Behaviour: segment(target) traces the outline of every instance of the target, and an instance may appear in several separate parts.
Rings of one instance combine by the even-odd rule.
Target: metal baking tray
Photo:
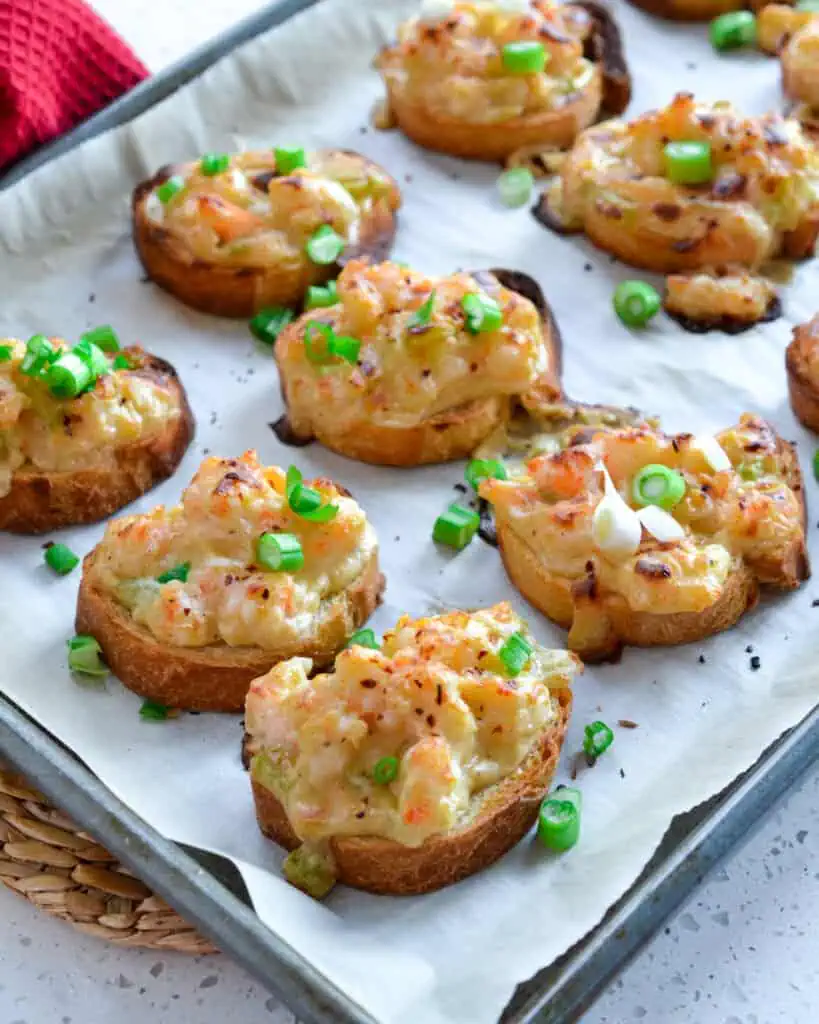
[[[228,860],[168,841],[120,802],[71,751],[0,693],[0,756],[36,782],[41,790],[99,840],[212,941],[251,972],[306,1024],[378,1024],[374,1019],[261,922],[254,912],[239,873]],[[518,989],[501,1017],[502,1024],[569,1024],[581,1015],[721,859],[748,833],[813,762],[819,750],[819,708],[768,748],[753,767],[720,794],[674,821],[660,846],[638,880],[586,938]],[[170,95],[237,47],[315,4],[321,0],[278,0],[144,83],[60,139],[18,162],[0,180],[0,189],[7,188],[43,164],[91,138],[130,121]]]

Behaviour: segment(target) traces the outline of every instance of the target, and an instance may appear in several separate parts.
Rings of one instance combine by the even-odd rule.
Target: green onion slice
[[[306,243],[306,252],[312,263],[319,265],[329,265],[335,263],[345,247],[345,240],[329,225],[325,224],[318,228]]]
[[[110,368],[108,359],[104,351],[97,344],[82,338],[72,349],[72,354],[79,358],[87,365],[93,380],[109,372]]]
[[[68,664],[71,671],[81,674],[93,676],[104,676],[110,674],[107,666],[101,661],[100,657],[102,650],[97,640],[89,635],[76,635],[68,640]]]
[[[584,733],[583,750],[588,757],[596,758],[603,754],[611,745],[614,739],[614,735],[611,729],[601,721],[596,721],[585,727]]]
[[[433,529],[433,540],[460,551],[471,542],[480,524],[479,513],[453,502],[445,512],[436,519]]]
[[[40,376],[50,363],[57,359],[60,353],[44,335],[39,334],[31,337],[27,343],[26,350],[20,365],[20,372],[26,375],[35,377]]]
[[[485,479],[496,479],[503,480],[507,479],[506,469],[502,461],[495,459],[473,459],[467,465],[465,471],[465,480],[477,491],[481,481]]]
[[[278,147],[274,149],[274,153],[276,164],[276,170],[279,174],[286,175],[291,173],[296,170],[307,166],[307,161],[304,149],[295,147]]]
[[[256,561],[261,567],[270,571],[296,572],[304,566],[304,557],[300,541],[294,534],[282,533],[275,534],[270,532],[261,534],[256,543]]]
[[[360,340],[346,336],[337,336],[330,325],[317,321],[309,321],[306,326],[304,337],[305,350],[309,361],[318,366],[325,365],[331,362],[334,355],[350,363],[355,363],[360,352],[361,344]]]
[[[364,628],[353,633],[346,646],[348,647],[359,646],[371,649],[380,649],[380,645],[373,630],[369,628]]]
[[[620,283],[615,290],[613,298],[613,303],[616,314],[625,325],[632,327],[643,327],[658,313],[661,306],[661,298],[658,292],[650,285],[641,281],[629,280]]]
[[[819,482],[819,450],[818,448],[814,454],[813,461],[813,470],[815,479]]]
[[[386,756],[379,759],[376,763],[373,769],[373,779],[376,784],[381,785],[387,785],[395,780],[399,771],[399,761],[397,757],[391,756]]]
[[[331,354],[340,358],[352,364],[356,363],[360,352],[361,344],[361,340],[346,336],[341,336],[333,334],[330,339],[328,347]]]
[[[719,51],[726,51],[754,44],[756,39],[756,17],[751,11],[740,10],[725,13],[712,20],[709,27],[709,38],[714,48]]]
[[[321,523],[327,522],[335,518],[339,510],[339,506],[330,503],[322,504],[322,497],[319,491],[303,484],[303,475],[296,466],[289,466],[286,476],[286,496],[290,507],[298,516],[312,522]]]
[[[549,55],[543,43],[535,41],[520,41],[508,43],[502,47],[502,61],[504,69],[513,74],[523,74],[540,73],[545,69]]]
[[[127,355],[120,353],[115,358],[112,365],[113,371],[118,371],[131,369],[131,364]]]
[[[570,849],[578,842],[580,829],[580,814],[582,802],[581,794],[578,789],[567,787],[558,787],[541,805],[538,822],[538,838],[547,848],[560,852]]]
[[[434,309],[436,297],[436,292],[434,289],[425,302],[415,311],[411,315],[407,323],[408,330],[412,332],[419,332],[424,330],[429,326]]]
[[[796,10],[804,12],[815,12],[819,13],[819,0],[798,0],[795,6]]]
[[[292,310],[282,307],[269,307],[261,310],[249,321],[249,328],[252,334],[260,341],[265,344],[274,345],[280,333],[295,318]]]
[[[47,565],[55,572],[60,575],[67,575],[78,565],[80,560],[78,556],[65,545],[61,543],[49,544],[45,551],[44,559]]]
[[[184,562],[161,574],[156,578],[158,583],[165,584],[174,581],[179,581],[183,583],[187,582],[191,566],[191,562]]]
[[[110,325],[102,325],[84,333],[80,338],[80,342],[86,342],[95,345],[104,352],[109,353],[118,352],[121,348],[118,336],[114,330]]]
[[[498,651],[498,655],[502,661],[508,675],[515,677],[520,674],[529,662],[533,649],[531,645],[521,633],[515,632],[507,639]]]
[[[305,304],[305,310],[334,306],[338,303],[337,286],[335,281],[331,281],[325,286],[310,286],[308,289]]]
[[[501,174],[497,182],[497,187],[500,198],[503,205],[512,208],[523,206],[529,202],[534,188],[534,176],[531,171],[526,168],[514,168]]]
[[[143,720],[156,722],[168,720],[169,714],[169,708],[157,702],[150,700],[145,700],[141,707],[139,712],[140,716]]]
[[[93,381],[91,369],[79,356],[72,352],[63,352],[48,368],[45,374],[45,380],[52,394],[61,399],[69,399],[79,396]]]
[[[230,155],[221,153],[208,153],[202,156],[200,164],[200,172],[206,176],[214,176],[227,170],[230,165]]]
[[[184,189],[185,185],[185,181],[183,177],[179,175],[173,175],[156,188],[156,193],[157,197],[163,204],[167,204],[170,200]]]
[[[0,346],[0,362],[8,361],[12,358],[13,350],[13,346],[6,344]]]
[[[469,332],[475,334],[496,331],[503,325],[503,314],[501,308],[496,301],[484,293],[467,293],[462,300],[462,308],[466,318],[466,327]]]
[[[663,152],[666,176],[673,183],[683,185],[698,185],[710,182],[713,177],[712,149],[710,143],[695,141],[668,142],[664,147]]]
[[[640,506],[656,505],[668,511],[679,504],[686,492],[686,484],[682,475],[666,466],[658,464],[651,464],[642,468],[632,480],[632,497],[635,503]]]

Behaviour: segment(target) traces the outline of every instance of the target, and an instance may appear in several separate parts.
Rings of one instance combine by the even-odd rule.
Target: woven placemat
[[[192,954],[212,953],[217,951],[166,903],[154,894],[112,855],[55,808],[22,778],[0,763],[0,881],[42,910],[70,923],[83,932],[121,946],[171,950]]]

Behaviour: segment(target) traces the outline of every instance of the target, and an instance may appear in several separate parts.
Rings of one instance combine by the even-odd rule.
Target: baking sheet
[[[428,537],[433,518],[452,498],[460,466],[402,471],[362,467],[315,447],[296,451],[281,447],[267,426],[281,411],[272,359],[252,343],[245,326],[194,314],[143,281],[128,238],[128,191],[159,164],[205,151],[286,142],[354,147],[384,163],[402,183],[406,202],[395,256],[436,274],[461,266],[505,265],[528,271],[542,282],[564,330],[568,393],[588,400],[636,404],[661,415],[667,429],[714,430],[748,409],[762,412],[788,437],[798,437],[805,466],[812,452],[811,438],[795,424],[785,398],[783,352],[791,323],[808,318],[814,267],[800,268],[786,295],[787,319],[738,338],[686,335],[667,320],[633,336],[611,315],[609,296],[618,280],[635,275],[577,239],[560,239],[540,229],[526,211],[506,212],[494,199],[495,170],[420,152],[398,136],[366,130],[369,107],[381,90],[368,59],[414,3],[327,0],[247,47],[134,123],[88,144],[0,196],[0,331],[25,336],[37,330],[74,337],[88,326],[111,321],[127,342],[140,341],[177,364],[199,419],[199,437],[174,479],[137,505],[175,500],[206,449],[227,455],[255,446],[266,461],[297,462],[306,474],[332,474],[356,492],[379,532],[389,591],[373,625],[382,630],[400,613],[509,598],[526,614],[526,605],[506,583],[495,552],[479,543],[454,558],[437,551]],[[70,635],[77,578],[54,579],[42,565],[41,539],[1,538],[0,630],[7,642],[0,687],[80,754],[117,794],[166,836],[224,854],[238,864],[261,918],[383,1022],[489,1021],[497,1017],[515,986],[581,938],[640,873],[674,815],[721,789],[816,703],[810,587],[768,603],[729,634],[676,651],[629,651],[620,665],[589,669],[579,684],[566,751],[578,750],[584,724],[594,718],[636,720],[639,730],[619,733],[610,754],[580,778],[585,800],[583,843],[567,857],[552,858],[527,840],[490,871],[439,894],[401,901],[341,889],[319,906],[284,884],[276,874],[282,855],[256,832],[247,780],[238,764],[239,719],[196,715],[155,726],[138,719],[139,700],[112,681],[100,692],[75,686],[64,667],[64,640]],[[733,99],[752,112],[780,105],[777,64],[757,54],[720,59],[711,53],[703,28],[670,27],[624,5],[618,8],[635,77],[634,112],[668,100],[675,89],[695,87],[701,96]],[[84,554],[103,531],[99,527],[67,531],[62,539]],[[560,645],[566,637],[528,609],[535,631],[543,642]],[[748,644],[763,659],[759,672],[750,670]]]

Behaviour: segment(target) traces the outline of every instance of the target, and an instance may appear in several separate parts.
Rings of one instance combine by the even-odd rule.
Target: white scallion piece
[[[685,531],[675,518],[659,506],[650,505],[643,508],[637,512],[637,517],[644,528],[661,543],[670,543],[684,539]]]
[[[639,547],[642,535],[642,525],[637,514],[621,497],[604,465],[600,462],[596,468],[603,473],[605,492],[593,515],[592,524],[592,537],[598,549],[606,554],[625,558],[635,553]]]

